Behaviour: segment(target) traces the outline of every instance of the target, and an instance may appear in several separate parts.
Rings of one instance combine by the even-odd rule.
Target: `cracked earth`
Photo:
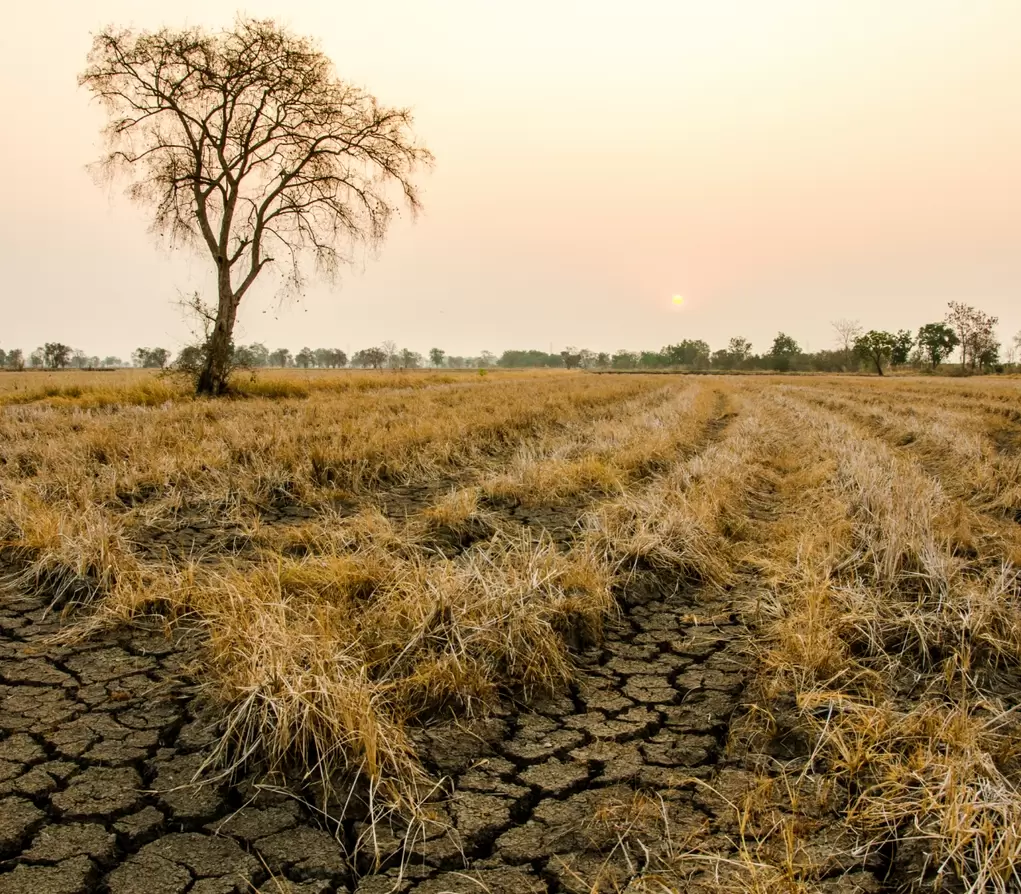
[[[470,725],[442,725],[416,733],[427,767],[440,782],[424,823],[413,829],[379,824],[370,832],[354,818],[334,823],[289,790],[259,778],[195,780],[216,735],[214,714],[196,694],[186,672],[199,647],[198,633],[136,626],[70,646],[54,643],[61,623],[42,599],[7,596],[0,615],[0,894],[106,892],[113,894],[219,894],[251,891],[298,894],[411,892],[429,894],[487,891],[491,894],[552,894],[624,889],[650,860],[695,839],[727,841],[736,828],[734,805],[755,780],[754,768],[728,746],[745,684],[745,632],[728,598],[712,599],[638,575],[601,645],[577,653],[578,681],[567,694],[517,710],[510,708]],[[693,875],[687,890],[716,890],[711,871]],[[840,892],[875,890],[871,882],[847,884],[846,866],[832,867],[842,875]],[[649,844],[634,853],[624,839],[637,829]]]

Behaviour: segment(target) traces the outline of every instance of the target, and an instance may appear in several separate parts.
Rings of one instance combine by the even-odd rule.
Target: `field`
[[[601,375],[578,372],[340,372],[264,374],[244,381],[235,400],[195,401],[184,384],[142,372],[0,375],[0,799],[0,891],[328,892],[753,892],[1016,891],[1021,883],[1021,582],[1021,385],[1017,380],[832,377]]]

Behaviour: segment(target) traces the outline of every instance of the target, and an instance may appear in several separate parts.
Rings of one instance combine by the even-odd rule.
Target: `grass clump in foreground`
[[[298,559],[275,553],[245,569],[194,569],[161,579],[159,587],[108,595],[98,622],[155,610],[167,615],[199,617],[208,634],[203,687],[225,710],[224,733],[209,763],[238,770],[257,759],[279,768],[298,766],[310,777],[325,782],[363,779],[368,788],[367,800],[382,809],[412,812],[430,790],[406,731],[409,724],[442,716],[478,717],[509,688],[525,699],[562,688],[573,676],[567,645],[597,641],[605,615],[612,609],[611,574],[606,565],[582,548],[564,554],[548,537],[500,533],[451,559],[431,557],[378,513],[370,511],[350,519],[324,517],[286,535],[289,541],[302,541],[314,551]]]

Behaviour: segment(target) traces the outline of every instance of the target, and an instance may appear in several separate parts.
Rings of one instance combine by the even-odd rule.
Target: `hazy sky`
[[[357,349],[389,339],[421,351],[437,344],[454,354],[519,347],[655,348],[685,337],[705,338],[714,348],[740,333],[762,351],[781,328],[812,349],[833,346],[832,319],[850,317],[876,328],[914,327],[942,316],[947,300],[964,300],[1000,317],[1004,342],[1021,326],[1021,1],[851,0],[612,2],[553,0],[391,0],[385,3],[300,0],[256,0],[241,8],[318,38],[342,77],[366,87],[385,103],[414,107],[418,132],[438,160],[423,180],[425,211],[417,222],[399,221],[379,253],[343,273],[337,285],[315,284],[300,302],[280,305],[269,282],[242,303],[237,339],[296,349],[304,345]],[[102,113],[75,84],[95,30],[105,25],[229,25],[239,7],[223,0],[32,1],[11,8],[0,31],[0,105],[7,115],[0,149],[5,213],[0,218],[1,347],[31,349],[45,340],[60,340],[95,354],[127,354],[139,344],[179,348],[189,334],[174,300],[209,283],[209,258],[165,250],[147,232],[147,218],[118,189],[98,189],[84,167],[99,154]],[[682,310],[671,306],[673,293],[686,296]]]

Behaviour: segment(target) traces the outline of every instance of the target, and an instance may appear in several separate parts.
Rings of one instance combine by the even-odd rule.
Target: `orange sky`
[[[355,349],[390,339],[423,352],[435,344],[457,354],[517,347],[654,348],[685,337],[704,338],[717,348],[739,333],[763,351],[780,328],[812,349],[833,346],[832,319],[858,317],[868,328],[913,328],[942,316],[947,300],[964,300],[1000,316],[1003,342],[1021,325],[1021,2],[750,0],[743,2],[392,1],[384,4],[257,0],[245,12],[280,18],[295,30],[318,37],[342,76],[365,86],[387,103],[413,106],[419,132],[438,160],[424,181],[425,214],[415,223],[399,222],[378,255],[343,273],[338,285],[315,284],[300,302],[280,305],[268,280],[242,307],[237,339],[296,349],[304,345]],[[0,348],[32,347],[56,339],[95,353],[128,355],[137,344],[179,347],[189,336],[174,300],[209,283],[207,259],[161,248],[146,232],[146,218],[119,192],[96,188],[83,166],[99,154],[100,112],[75,85],[94,29],[103,25],[226,24],[237,8],[221,0],[37,2],[7,14],[0,38],[0,103],[9,117],[0,151],[5,180],[0,245],[4,312]],[[680,311],[669,300],[676,292],[687,298]]]

